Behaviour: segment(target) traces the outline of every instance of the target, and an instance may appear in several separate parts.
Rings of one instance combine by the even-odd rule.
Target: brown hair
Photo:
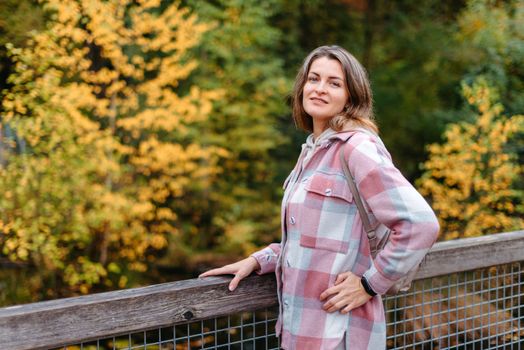
[[[368,77],[364,68],[353,55],[344,49],[338,46],[321,46],[312,51],[305,59],[304,62],[297,75],[292,93],[293,118],[296,126],[307,131],[313,132],[313,122],[312,117],[305,112],[303,105],[303,88],[306,82],[309,71],[312,64],[318,58],[325,57],[339,61],[342,67],[344,73],[349,96],[348,107],[343,110],[341,114],[334,116],[329,122],[329,127],[336,131],[341,131],[347,126],[358,127],[362,127],[372,131],[378,134],[378,128],[374,121],[373,110],[372,94]]]

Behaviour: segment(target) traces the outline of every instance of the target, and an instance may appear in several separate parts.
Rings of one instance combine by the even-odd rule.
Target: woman
[[[293,94],[293,117],[297,126],[312,133],[307,138],[295,167],[284,183],[285,192],[282,204],[282,240],[280,244],[275,243],[239,262],[206,272],[201,277],[223,274],[235,274],[228,288],[234,291],[240,280],[254,272],[261,274],[276,272],[280,312],[276,328],[283,349],[384,349],[386,336],[385,316],[381,297],[396,281],[419,263],[436,239],[439,228],[436,217],[427,203],[392,163],[391,157],[377,135],[378,131],[372,116],[372,94],[365,70],[351,54],[337,46],[321,46],[308,55],[296,78]],[[372,220],[384,224],[393,231],[388,243],[374,260],[370,255],[369,242],[339,159],[339,152],[343,152]]]

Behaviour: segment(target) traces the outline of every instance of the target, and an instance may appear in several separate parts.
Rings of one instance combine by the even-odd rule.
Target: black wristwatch
[[[362,276],[361,279],[361,283],[363,287],[367,294],[371,296],[372,297],[376,296],[377,294],[371,287],[368,282],[364,276]]]

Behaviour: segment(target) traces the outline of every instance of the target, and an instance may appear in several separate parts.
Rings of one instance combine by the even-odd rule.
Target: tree
[[[490,87],[485,78],[479,78],[471,85],[463,84],[463,94],[468,103],[478,113],[474,122],[463,122],[449,125],[444,135],[443,145],[435,144],[429,146],[430,157],[424,164],[425,173],[419,181],[419,186],[422,193],[430,197],[441,223],[442,239],[451,239],[519,229],[524,228],[524,189],[519,182],[524,173],[524,166],[514,145],[520,140],[521,145],[524,138],[524,115],[504,116],[496,88]]]
[[[468,68],[464,78],[469,84],[481,76],[491,85],[497,89],[500,97],[500,101],[505,107],[507,114],[521,113],[524,109],[524,68],[522,64],[524,60],[524,3],[520,1],[510,1],[502,2],[487,0],[470,0],[458,19],[458,29],[456,35],[456,39],[461,57],[468,61]]]
[[[211,187],[205,192],[188,194],[183,200],[191,203],[183,215],[189,228],[182,244],[176,244],[171,255],[171,262],[182,259],[196,263],[225,254],[231,259],[250,253],[258,247],[280,238],[280,222],[279,218],[281,187],[275,183],[278,160],[272,157],[272,152],[285,145],[285,136],[277,129],[278,121],[286,115],[285,97],[290,88],[290,81],[286,79],[282,68],[283,60],[275,53],[275,47],[282,34],[279,30],[271,27],[267,21],[279,6],[279,1],[268,1],[220,0],[211,2],[203,1],[188,1],[202,20],[213,25],[213,29],[205,33],[197,50],[201,64],[190,80],[197,85],[210,89],[223,89],[224,95],[214,102],[214,112],[200,131],[200,139],[207,144],[227,150],[228,156],[222,159],[219,164],[223,172],[211,181]]]
[[[522,26],[524,19],[524,7],[522,3],[511,1],[502,3],[483,0],[470,0],[459,16],[455,40],[460,54],[457,60],[468,62],[468,68],[462,79],[462,91],[466,101],[464,106],[448,113],[453,116],[447,118],[451,123],[444,135],[444,144],[429,146],[430,158],[424,165],[426,172],[420,181],[425,192],[433,198],[443,224],[443,237],[447,239],[522,228],[522,196],[524,189],[522,166],[524,159],[523,129],[521,112],[524,105],[523,83],[524,76],[520,62],[524,59],[523,52],[524,44]]]
[[[32,30],[41,30],[44,25],[44,17],[42,9],[38,6],[34,0],[5,0],[0,3],[0,89],[4,88],[11,66],[11,62],[8,57],[5,46],[8,42],[18,47],[22,47],[29,36]]]
[[[44,24],[44,17],[42,9],[33,0],[5,0],[0,3],[0,91],[7,87],[7,78],[12,72],[14,64],[9,58],[7,51],[6,44],[14,45],[18,47],[22,47],[32,31],[42,29]],[[5,154],[8,148],[3,139],[13,137],[11,128],[7,125],[3,126],[0,122],[0,166],[5,164]],[[2,107],[0,103],[0,121],[2,118]]]
[[[217,147],[200,145],[196,126],[206,122],[212,108],[212,101],[220,96],[220,91],[206,91],[184,82],[198,63],[189,53],[209,27],[197,21],[196,16],[175,4],[164,6],[158,1],[121,1],[49,0],[42,3],[51,16],[47,29],[34,35],[25,49],[9,48],[16,65],[15,72],[10,78],[11,88],[3,95],[4,125],[9,124],[27,145],[26,153],[9,152],[6,165],[0,168],[0,192],[4,194],[0,200],[0,242],[3,254],[13,261],[30,261],[38,270],[33,287],[46,297],[73,292],[87,292],[92,286],[125,287],[132,272],[145,272],[155,253],[166,247],[168,240],[177,238],[182,230],[177,213],[183,204],[178,200],[189,190],[200,190],[208,186],[210,177],[220,170],[216,164],[225,151]],[[15,140],[10,140],[11,147],[16,147]]]

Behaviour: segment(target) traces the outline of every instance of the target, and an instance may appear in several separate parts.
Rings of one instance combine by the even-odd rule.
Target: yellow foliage
[[[146,251],[166,248],[168,236],[177,230],[177,208],[172,199],[182,196],[192,185],[205,187],[211,175],[219,172],[217,161],[228,154],[223,149],[203,146],[194,131],[196,125],[206,121],[212,110],[212,102],[223,95],[223,91],[206,91],[191,85],[186,93],[179,92],[179,85],[198,65],[190,53],[209,26],[197,21],[197,17],[177,4],[162,6],[159,0],[47,0],[42,2],[52,16],[48,29],[34,35],[25,49],[10,48],[10,53],[16,63],[16,72],[9,79],[12,86],[1,103],[6,113],[2,123],[8,123],[31,150],[21,154],[11,153],[6,167],[0,169],[0,192],[5,194],[0,201],[0,242],[3,254],[13,260],[28,260],[38,267],[42,277],[55,275],[74,292],[87,293],[93,285],[128,285],[128,270],[143,272],[148,268]]]
[[[517,183],[523,179],[524,165],[519,163],[517,155],[508,145],[524,133],[524,115],[516,115],[508,117],[502,115],[502,106],[496,102],[497,98],[495,91],[489,87],[484,79],[479,79],[471,86],[463,85],[463,93],[468,103],[479,111],[475,122],[450,125],[444,135],[445,143],[441,145],[433,144],[428,147],[430,157],[424,164],[425,173],[418,183],[421,192],[432,199],[432,204],[440,219],[444,239],[460,238],[524,228],[524,219],[523,192],[517,188]]]

